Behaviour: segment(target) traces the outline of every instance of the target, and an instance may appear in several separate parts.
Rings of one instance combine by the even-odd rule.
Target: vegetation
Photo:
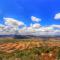
[[[50,60],[48,59],[53,60],[60,60],[60,44],[59,40],[58,42],[52,41],[48,41],[34,40],[29,40],[31,39],[27,40],[18,40],[14,39],[6,40],[1,39],[0,42],[0,60]]]

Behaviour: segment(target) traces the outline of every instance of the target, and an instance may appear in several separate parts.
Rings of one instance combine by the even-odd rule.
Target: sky
[[[25,35],[24,34],[26,35],[28,34],[35,35],[60,35],[60,0],[0,0],[0,34],[19,34],[17,33],[21,34]],[[17,30],[19,32],[16,33]]]

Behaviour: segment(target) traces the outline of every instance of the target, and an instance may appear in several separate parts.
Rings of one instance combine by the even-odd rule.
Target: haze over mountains
[[[16,34],[18,35],[14,34],[10,34],[8,35],[0,35],[0,38],[14,38],[19,39],[23,39],[36,38],[40,38],[44,39],[49,38],[60,38],[60,35],[56,34],[58,35],[46,35],[48,34],[44,35],[37,35],[31,34],[33,35],[29,34],[31,35],[27,34],[28,35],[20,34],[22,35],[18,34],[20,35]]]
[[[9,37],[7,36],[14,37],[15,36],[16,38],[17,35],[21,37],[21,36],[24,37],[28,37],[26,36],[33,37],[31,36],[38,37],[42,37],[40,36],[44,37],[47,37],[60,36],[60,10],[59,12],[60,8],[60,2],[59,4],[60,0],[56,1],[58,0],[49,0],[51,1],[45,0],[47,1],[43,0],[7,0],[9,1],[5,0],[4,1],[2,0],[0,2],[0,36],[3,37],[3,36],[6,37],[6,36]]]
[[[52,37],[53,36],[60,36],[60,25],[52,25],[46,26],[42,26],[39,24],[37,23],[29,25],[31,26],[26,26],[24,23],[13,18],[4,18],[4,24],[0,24],[0,35],[5,36],[12,36],[16,35],[27,36],[47,36],[45,37],[50,36]],[[41,21],[38,19],[40,18],[37,18],[33,16],[31,18],[38,21],[35,22]]]

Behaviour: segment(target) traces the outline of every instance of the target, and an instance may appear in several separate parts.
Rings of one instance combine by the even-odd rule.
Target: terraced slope
[[[15,43],[11,42],[5,43],[0,43],[0,51],[6,52],[9,53],[16,51],[14,50],[19,50],[30,49],[36,47],[47,46],[52,47],[56,47],[54,46],[60,47],[60,42],[58,41],[47,41],[37,40],[34,40],[30,41],[23,41],[13,42]]]

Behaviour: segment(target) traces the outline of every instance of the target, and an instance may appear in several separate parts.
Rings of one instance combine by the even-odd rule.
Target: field
[[[2,39],[4,38],[0,38],[0,60],[60,60],[60,40],[50,38],[49,40],[36,39],[32,38],[34,39],[18,39],[8,38]],[[4,57],[4,58],[3,59],[3,57]]]

